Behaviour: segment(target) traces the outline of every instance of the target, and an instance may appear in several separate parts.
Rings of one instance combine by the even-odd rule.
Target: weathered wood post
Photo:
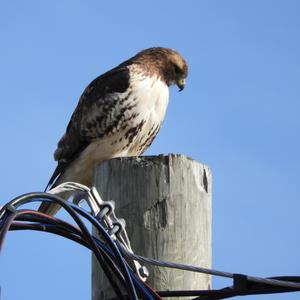
[[[95,171],[95,185],[100,193],[104,200],[114,200],[116,204],[116,216],[126,219],[126,229],[134,252],[147,257],[174,262],[185,263],[210,268],[211,264],[211,174],[208,167],[183,155],[167,155],[124,158],[113,159],[102,164]],[[148,284],[158,290],[206,289],[210,289],[211,283],[210,276],[178,270],[146,266],[150,273]],[[97,262],[93,260],[92,265],[92,300],[106,300],[112,298],[114,295]]]

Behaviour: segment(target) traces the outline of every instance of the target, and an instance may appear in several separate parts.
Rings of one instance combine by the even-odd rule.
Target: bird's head
[[[179,87],[179,91],[183,90],[185,86],[185,82],[188,75],[188,65],[184,59],[177,51],[167,48],[157,47],[146,49],[137,54],[136,58],[144,63],[147,68],[151,70],[155,70],[168,86],[172,85],[176,85]]]

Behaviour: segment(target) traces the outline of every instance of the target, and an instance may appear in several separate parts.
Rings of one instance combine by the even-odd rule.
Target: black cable
[[[116,284],[112,278],[111,271],[108,269],[107,264],[103,258],[101,253],[86,227],[69,203],[63,200],[58,196],[46,193],[30,193],[22,195],[16,198],[11,201],[0,210],[0,218],[6,212],[6,208],[10,209],[12,207],[16,208],[22,205],[27,203],[36,201],[37,198],[46,199],[48,202],[50,198],[51,201],[61,205],[70,215],[79,227],[84,237],[89,244],[97,259],[105,273],[110,283],[114,289],[120,299],[124,299],[123,295]],[[137,300],[136,293],[134,287],[132,288],[129,283],[126,287],[130,296],[132,300]],[[131,282],[130,276],[128,276],[130,281]]]
[[[138,261],[142,263],[147,264],[163,267],[178,269],[186,271],[197,272],[199,273],[213,275],[233,279],[234,275],[233,273],[225,272],[196,266],[177,263],[171,262],[163,261],[156,259],[145,257],[129,252],[124,246],[120,245],[120,248],[122,252],[125,256]]]
[[[117,261],[120,257],[121,261],[119,259],[119,265],[125,264],[119,250],[116,246],[114,242],[112,242],[110,238],[106,233],[104,229],[100,223],[93,217],[83,210],[77,206],[73,204],[67,202],[63,202],[74,208],[77,212],[87,219],[101,232],[101,231],[105,233],[104,237],[105,237],[108,243],[117,255],[116,254]],[[24,203],[24,199],[23,199],[19,197],[10,202],[8,205],[14,205],[16,206],[21,205],[27,202],[32,202],[36,200],[34,199],[30,199],[30,197],[37,197],[41,198],[41,194],[47,199],[47,197],[48,199],[50,194],[46,193],[29,193],[31,194],[22,195],[27,197],[26,201]],[[158,295],[153,295],[154,291],[151,291],[153,297],[152,298],[158,297]],[[3,208],[0,212],[3,216]],[[127,282],[127,286],[124,287],[128,287],[128,279]],[[127,269],[125,271],[129,272],[127,270]],[[131,281],[131,276],[130,279]]]
[[[76,233],[73,233],[59,226],[55,226],[47,224],[31,224],[19,222],[15,222],[11,225],[10,230],[33,230],[47,232],[65,237],[86,247],[89,248],[89,246],[82,238],[78,236],[78,231],[73,225],[69,226],[76,231]],[[30,214],[22,215],[15,219],[25,221],[23,220],[30,221],[45,221],[42,217],[38,217],[32,216]],[[139,285],[143,285],[151,294],[155,299],[162,299],[147,286],[136,278],[136,280],[140,282],[137,286],[139,291],[139,295],[143,295],[143,291]],[[112,253],[102,248],[105,259],[109,259],[113,261],[114,257],[113,258]],[[64,221],[51,217],[49,218],[52,224],[54,220],[60,221],[57,223],[65,223]],[[97,242],[101,244],[101,243],[98,239],[94,238]],[[118,275],[122,276],[121,273]],[[71,224],[66,223],[68,225]]]
[[[120,290],[118,285],[117,285],[115,280],[114,279],[113,281],[112,268],[116,273],[115,266],[111,261],[106,258],[106,255],[104,255],[106,259],[105,261],[104,259],[105,264],[107,264],[109,268],[111,269],[107,268],[108,272],[111,272],[108,274],[110,277],[112,282],[112,286],[119,298],[122,299],[124,298],[123,294]],[[29,210],[20,210],[16,212],[16,218],[21,217],[23,216],[21,215],[29,216],[33,212]],[[88,246],[91,250],[91,245],[82,237],[82,239]],[[47,216],[45,216],[45,219],[51,219],[51,217]],[[44,226],[40,228],[44,230],[45,232],[45,225],[42,225]],[[82,232],[81,232],[77,230],[77,233],[81,234],[81,236],[82,236]],[[70,225],[66,228],[72,228],[72,225],[68,224]],[[66,229],[61,231],[65,231],[66,233]],[[102,252],[101,255],[103,254]]]
[[[67,238],[84,246],[90,249],[95,255],[117,294],[117,299],[132,299],[136,300],[139,298],[133,298],[129,292],[131,288],[125,285],[131,284],[136,297],[136,288],[140,297],[145,297],[145,299],[160,299],[160,297],[196,297],[195,300],[213,300],[230,298],[236,296],[290,292],[295,292],[300,290],[300,277],[292,276],[264,278],[249,276],[241,274],[234,274],[179,264],[158,261],[134,255],[127,255],[133,259],[138,258],[137,260],[143,261],[151,264],[174,268],[183,268],[188,267],[190,271],[194,270],[205,273],[214,272],[214,275],[223,276],[233,278],[233,286],[217,290],[169,291],[161,291],[156,293],[149,287],[143,283],[130,272],[116,244],[107,233],[102,225],[92,216],[82,209],[73,204],[64,201],[60,198],[52,194],[44,193],[30,193],[16,198],[3,207],[0,211],[0,251],[8,230],[22,230],[26,229],[50,232]],[[36,201],[36,198],[42,198],[42,201],[54,202],[60,204],[71,216],[78,226],[78,228],[62,220],[31,210],[16,210],[17,207],[23,204]],[[83,217],[92,223],[104,238],[108,245],[107,246],[91,235],[80,218],[77,214]],[[128,295],[124,295],[117,283],[121,283],[123,287],[127,287]],[[135,286],[133,284],[131,277],[134,278]],[[121,248],[124,255],[126,254],[123,248]],[[127,276],[131,278],[129,282]]]
[[[11,212],[7,214],[2,218],[4,218],[1,225],[0,238],[0,253],[1,251],[3,246],[4,240],[9,229],[11,224],[16,216],[17,214],[17,212],[15,211],[11,211]]]
[[[218,276],[223,277],[232,278],[236,283],[238,279],[244,278],[243,279],[250,283],[269,285],[281,287],[290,288],[300,289],[300,284],[297,282],[289,281],[285,281],[273,278],[263,278],[245,275],[241,274],[237,274],[226,272],[210,269],[189,265],[171,262],[163,261],[142,256],[129,252],[124,246],[120,245],[120,249],[124,255],[130,258],[138,261],[142,263],[147,264],[163,267],[172,268],[188,271],[196,272]]]
[[[78,230],[74,227],[75,231],[77,232],[72,232],[68,229],[59,226],[46,224],[39,224],[16,222],[15,222],[10,226],[10,230],[32,230],[46,232],[61,236],[69,239],[75,242],[80,244],[85,247],[91,250],[90,245],[83,239]],[[110,259],[113,262],[114,257],[107,250],[100,248],[102,250],[102,254],[104,255],[106,259]],[[120,281],[124,281],[124,279],[121,273],[117,267],[115,265],[115,268],[118,272],[118,277]],[[26,216],[22,216],[15,218],[18,220],[26,220],[30,219],[29,215],[24,215]],[[65,223],[69,226],[71,224]],[[34,217],[31,221],[33,221]],[[39,218],[40,220],[43,218]],[[73,227],[72,224],[71,227]]]

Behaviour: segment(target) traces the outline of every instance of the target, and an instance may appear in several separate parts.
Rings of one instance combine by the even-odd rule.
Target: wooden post
[[[211,268],[211,173],[208,167],[182,155],[171,155],[118,158],[105,162],[96,169],[94,183],[100,194],[104,200],[114,200],[116,204],[116,216],[126,219],[126,228],[134,253],[149,257],[167,261],[191,264],[207,268]],[[211,278],[207,275],[165,268],[147,267],[150,273],[148,284],[157,290],[210,289],[211,285]],[[114,295],[97,262],[93,259],[92,266],[92,300],[111,299]]]

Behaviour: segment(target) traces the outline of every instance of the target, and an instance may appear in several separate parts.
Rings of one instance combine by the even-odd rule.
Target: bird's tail
[[[58,164],[53,173],[45,189],[45,192],[50,189],[58,185],[58,182],[62,175],[63,175],[62,170],[64,166],[64,163],[58,163]]]
[[[53,188],[61,183],[62,171],[64,164],[59,162],[53,173],[44,191],[45,192]],[[52,203],[42,202],[38,210],[40,212],[50,215],[55,215],[61,207],[60,205]],[[64,192],[57,194],[57,195],[65,200],[69,199],[70,193],[68,192]]]
[[[38,210],[38,211],[52,216],[56,214],[61,207],[59,204],[44,202],[42,202]],[[71,193],[69,192],[63,192],[56,195],[62,198],[62,199],[67,200],[70,196]]]

